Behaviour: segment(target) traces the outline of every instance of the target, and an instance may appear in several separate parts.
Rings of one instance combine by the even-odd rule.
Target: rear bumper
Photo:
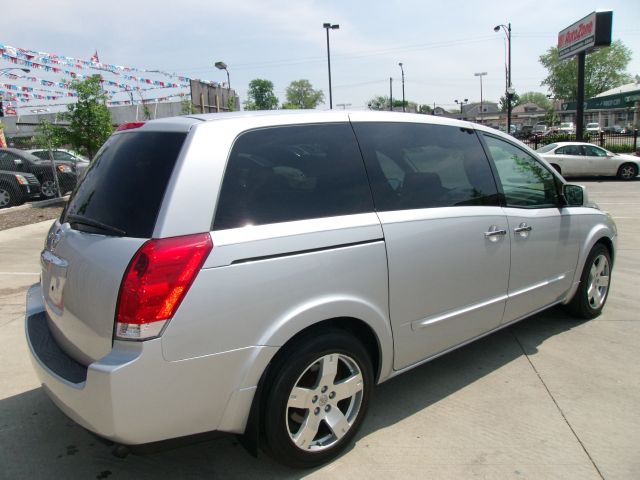
[[[133,445],[159,441],[216,430],[240,433],[244,431],[255,389],[261,373],[277,349],[270,347],[251,347],[175,362],[168,362],[163,358],[161,339],[143,342],[115,342],[112,350],[106,356],[86,367],[71,358],[58,346],[50,332],[43,306],[40,285],[36,284],[28,291],[25,329],[33,365],[45,391],[63,412],[82,426],[101,436],[119,443]]]

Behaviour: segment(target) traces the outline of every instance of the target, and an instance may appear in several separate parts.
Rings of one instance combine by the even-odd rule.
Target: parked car
[[[29,200],[36,198],[40,195],[40,185],[37,179],[34,175],[14,170],[13,162],[0,157],[0,209],[22,204]]]
[[[41,197],[48,198],[52,198],[56,196],[56,187],[50,161],[45,161],[25,151],[13,148],[0,148],[0,160],[3,160],[9,164],[13,164],[13,170],[20,172],[31,173],[38,179],[41,189]],[[70,166],[61,162],[54,162],[56,173],[62,194],[70,192],[76,186],[76,175],[72,170]]]
[[[547,162],[512,137],[481,125],[436,117],[387,112],[332,112],[211,114],[155,120],[114,133],[99,151],[59,219],[51,226],[41,258],[43,275],[27,294],[26,334],[35,369],[47,392],[68,416],[90,430],[121,444],[142,444],[214,430],[244,434],[245,445],[261,446],[278,460],[294,467],[310,467],[329,461],[350,443],[366,415],[374,385],[553,305],[564,304],[581,319],[599,316],[607,299],[617,236],[613,219],[588,201],[584,187],[568,184]]]
[[[624,180],[630,180],[636,177],[640,169],[640,157],[626,154],[615,154],[603,148],[589,143],[575,142],[556,142],[540,148],[536,151],[565,177],[578,176],[616,176]]]
[[[73,151],[62,149],[55,149],[51,151],[54,161],[69,164],[74,172],[80,177],[88,167],[90,162],[87,158]],[[48,149],[34,149],[25,151],[43,160],[50,160],[49,151]]]
[[[619,125],[612,125],[614,126],[609,126],[604,128],[604,132],[606,133],[615,134],[626,134],[627,132],[626,128],[623,127]]]
[[[598,122],[594,122],[592,123],[588,123],[586,126],[586,130],[589,134],[593,135],[594,134],[598,134],[602,132],[602,130]]]
[[[574,134],[575,134],[575,126],[573,122],[562,122],[559,127],[558,129],[561,133]]]

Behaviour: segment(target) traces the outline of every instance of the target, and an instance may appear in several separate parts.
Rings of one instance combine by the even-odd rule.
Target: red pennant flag
[[[96,49],[95,52],[90,58],[91,62],[95,63],[99,63],[99,59],[98,54]]]

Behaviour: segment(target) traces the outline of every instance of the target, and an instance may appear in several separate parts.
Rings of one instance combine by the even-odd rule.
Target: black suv
[[[7,160],[0,158],[0,209],[22,204],[26,201],[31,199],[36,198],[40,195],[40,184],[37,178],[33,174],[21,172],[17,172],[13,166],[9,165]]]
[[[32,173],[38,180],[41,187],[40,195],[45,198],[52,198],[56,196],[56,187],[50,161],[43,160],[22,150],[11,148],[0,148],[0,161],[3,165],[3,169],[24,173]],[[60,194],[64,194],[73,190],[75,187],[77,179],[76,175],[68,164],[59,162],[55,162],[55,168],[60,188]]]

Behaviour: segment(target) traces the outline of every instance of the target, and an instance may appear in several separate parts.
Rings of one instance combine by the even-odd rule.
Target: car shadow
[[[0,457],[5,478],[90,478],[105,479],[111,477],[120,479],[169,478],[298,478],[311,472],[294,470],[279,465],[263,454],[255,459],[240,445],[236,437],[230,435],[172,449],[144,454],[131,454],[121,459],[112,453],[113,447],[98,439],[66,417],[48,398],[41,388],[37,388],[0,401],[0,442],[3,446]],[[536,355],[539,346],[548,339],[582,324],[566,314],[559,308],[553,308],[409,371],[378,386],[375,390],[368,416],[356,438],[356,444],[366,443],[368,436],[379,430],[395,424],[449,396],[524,355]],[[131,405],[132,410],[145,405]]]

